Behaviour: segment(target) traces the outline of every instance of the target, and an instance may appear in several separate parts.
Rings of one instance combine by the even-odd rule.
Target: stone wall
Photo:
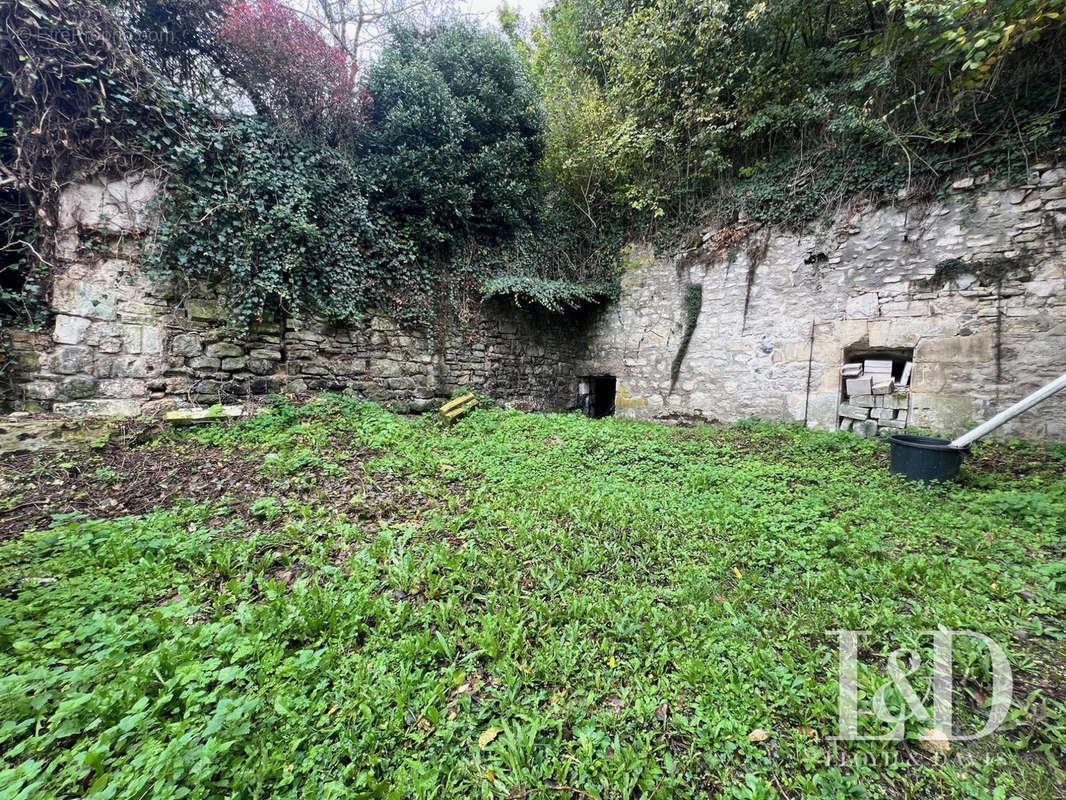
[[[909,426],[955,434],[992,415],[1066,370],[1066,277],[1063,272],[1066,218],[1066,170],[1042,164],[1023,187],[996,186],[979,177],[957,180],[947,200],[882,208],[858,205],[842,210],[831,223],[804,235],[743,224],[697,232],[699,245],[667,256],[638,245],[629,253],[621,301],[599,314],[578,373],[617,375],[616,414],[645,418],[693,417],[729,421],[752,416],[832,428],[840,426],[841,368],[847,353],[910,352],[914,364],[907,409]],[[1057,396],[1002,430],[1002,435],[1066,441],[1066,396]],[[702,284],[702,308],[675,386],[671,387],[671,369],[684,329],[686,288],[691,283]],[[949,263],[953,258],[973,264],[973,269]],[[931,281],[939,266],[944,281]]]
[[[578,322],[493,304],[468,309],[465,320],[435,333],[405,329],[386,316],[374,315],[352,328],[333,328],[314,320],[280,319],[259,324],[244,336],[226,332],[225,300],[202,287],[181,286],[146,275],[139,263],[143,238],[152,231],[151,202],[157,188],[149,178],[90,182],[62,194],[57,268],[52,287],[53,328],[45,332],[12,332],[16,368],[6,401],[8,407],[72,416],[155,413],[176,407],[202,406],[280,392],[297,394],[351,388],[366,397],[403,409],[422,410],[463,387],[483,392],[504,403],[533,410],[565,410],[577,398],[574,365],[582,348],[583,332]]]
[[[151,413],[174,407],[203,406],[277,392],[298,394],[347,388],[402,409],[420,410],[461,388],[471,388],[525,409],[564,410],[576,404],[580,376],[617,376],[616,413],[628,417],[798,420],[822,428],[841,427],[841,366],[847,358],[913,358],[913,373],[906,399],[893,399],[892,422],[943,432],[959,433],[1066,370],[1066,169],[1039,167],[1025,186],[1001,187],[978,178],[961,180],[945,201],[883,208],[855,204],[815,231],[801,234],[744,224],[698,232],[698,245],[666,256],[640,244],[629,250],[621,300],[582,321],[491,305],[470,308],[466,319],[434,337],[375,314],[362,325],[341,329],[298,319],[269,320],[242,337],[226,333],[225,301],[202,287],[178,286],[146,275],[139,263],[156,187],[149,177],[90,182],[63,194],[52,300],[55,326],[43,332],[12,332],[15,366],[6,407],[71,416]],[[1066,397],[1056,397],[1004,430],[1004,435],[1066,440]],[[702,307],[675,386],[670,375],[685,325],[688,286],[702,284]]]

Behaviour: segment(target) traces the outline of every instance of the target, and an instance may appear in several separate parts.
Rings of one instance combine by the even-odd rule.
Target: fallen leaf
[[[669,715],[669,709],[668,704],[665,702],[658,706],[656,710],[655,715],[658,720],[662,722],[666,721]]]
[[[487,768],[484,773],[484,778],[490,782],[495,780],[495,774],[493,769]]]
[[[502,732],[502,729],[497,727],[489,727],[478,737],[478,745],[481,750],[486,749],[489,744]]]
[[[919,746],[928,752],[935,755],[947,755],[950,751],[950,741],[944,733],[938,729],[934,728],[927,728],[922,730],[919,739]]]
[[[616,661],[614,656],[612,655],[609,659],[608,664],[610,668],[614,668],[616,665]]]
[[[749,743],[759,743],[767,741],[770,737],[770,733],[766,730],[762,729],[755,729],[748,734]]]
[[[738,580],[741,580],[743,576],[741,572],[737,567],[733,567],[733,571]]]

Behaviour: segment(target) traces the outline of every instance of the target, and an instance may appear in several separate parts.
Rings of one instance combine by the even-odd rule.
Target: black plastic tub
[[[939,438],[900,434],[890,437],[891,453],[890,473],[899,474],[913,481],[946,481],[954,479],[958,474],[964,454],[968,452],[967,448],[954,448],[949,446],[949,440]]]

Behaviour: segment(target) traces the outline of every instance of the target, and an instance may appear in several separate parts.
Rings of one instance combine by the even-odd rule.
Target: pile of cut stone
[[[898,379],[893,378],[893,362],[889,360],[868,359],[862,362],[847,363],[840,369],[844,383],[844,399],[838,409],[840,419],[839,429],[853,432],[864,437],[871,437],[898,432],[907,425],[910,400],[909,385],[913,362],[906,362]]]

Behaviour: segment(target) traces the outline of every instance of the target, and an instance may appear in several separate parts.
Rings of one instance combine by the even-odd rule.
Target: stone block
[[[59,224],[61,229],[84,227],[97,230],[126,233],[146,230],[152,223],[151,201],[157,190],[157,184],[154,179],[143,174],[135,174],[113,180],[98,178],[70,186],[61,193],[59,199]]]
[[[1047,187],[1060,185],[1066,182],[1066,169],[1060,168],[1056,168],[1045,171],[1041,174],[1039,182],[1040,186]]]
[[[52,339],[57,343],[73,345],[81,344],[85,341],[87,332],[91,323],[89,319],[62,314],[58,314],[55,319],[55,325]]]
[[[54,281],[52,307],[56,311],[66,315],[106,321],[116,319],[116,299],[113,287],[106,283],[97,283],[91,280],[75,278],[65,274]]]
[[[278,361],[282,360],[282,356],[279,351],[266,349],[254,349],[248,354],[254,358],[264,359]]]
[[[905,410],[909,407],[910,399],[908,393],[903,393],[897,392],[884,396],[883,401],[885,408],[897,410]]]
[[[147,388],[143,380],[127,378],[99,380],[98,391],[101,396],[106,398],[127,399],[143,397],[147,394]]]
[[[305,394],[308,390],[307,384],[302,378],[297,378],[291,381],[290,381],[283,387],[283,391],[288,394]]]
[[[874,408],[871,413],[871,417],[881,422],[888,420],[893,420],[895,417],[895,411],[888,408]]]
[[[205,371],[214,372],[221,368],[221,360],[217,358],[205,356],[198,357],[189,359],[187,363],[190,368],[199,371]]]
[[[838,409],[839,416],[849,418],[855,420],[865,420],[870,417],[870,408],[841,403]]]
[[[275,372],[278,368],[278,362],[274,360],[264,358],[255,357],[247,359],[247,369],[254,374],[259,375],[269,375]]]
[[[220,366],[221,371],[233,372],[241,370],[245,368],[248,362],[246,357],[241,356],[239,357],[230,357],[221,359]]]
[[[277,392],[282,384],[281,379],[273,377],[255,376],[248,380],[247,384],[249,393],[255,395],[262,395]]]
[[[841,376],[847,378],[854,378],[858,377],[862,374],[863,366],[861,363],[855,362],[845,364],[840,368]]]
[[[198,394],[205,395],[217,394],[221,388],[221,383],[216,380],[207,379],[196,382],[193,386],[191,390]]]
[[[915,362],[930,363],[949,363],[986,364],[992,362],[995,357],[994,337],[991,332],[982,332],[969,336],[949,336],[923,339],[916,344],[914,356]]]
[[[79,375],[66,378],[60,383],[56,396],[64,400],[75,400],[88,398],[93,396],[97,389],[97,380],[91,376],[85,375]]]
[[[853,432],[863,438],[875,438],[878,432],[878,423],[870,418],[864,421],[857,421],[853,426]]]
[[[236,358],[244,355],[244,348],[231,342],[217,342],[206,347],[206,356],[221,358]]]
[[[872,394],[868,394],[864,395],[856,395],[848,397],[848,402],[852,405],[868,408],[873,408],[879,405],[882,399]]]
[[[371,362],[370,367],[370,373],[377,377],[402,377],[402,367],[400,362],[386,359],[376,359]]]
[[[869,292],[850,298],[846,301],[845,312],[848,318],[857,319],[868,319],[878,316],[878,296],[876,292]]]
[[[895,390],[894,383],[891,378],[886,379],[874,379],[872,386],[872,394],[877,395],[891,395]]]
[[[56,383],[46,380],[36,380],[25,384],[22,388],[26,397],[37,400],[50,400],[56,398],[58,388]]]
[[[846,392],[849,396],[860,395],[868,395],[873,394],[872,389],[872,379],[867,377],[855,378],[846,380]]]
[[[855,421],[849,418],[843,418],[839,424],[838,429],[842,431],[851,431],[852,428]]]
[[[93,360],[93,353],[91,348],[83,346],[63,346],[56,348],[54,354],[54,371],[60,374],[71,375],[90,371]]]
[[[893,364],[891,360],[866,359],[863,365],[864,372],[867,377],[873,377],[877,375],[891,375]]]
[[[186,306],[189,318],[195,321],[221,321],[227,319],[228,313],[223,307],[215,303],[202,300],[191,299],[187,301]]]
[[[140,356],[121,356],[114,359],[111,363],[109,373],[110,377],[117,378],[146,378],[153,373],[155,366],[150,359]]]
[[[142,327],[138,325],[127,325],[121,325],[122,348],[124,352],[131,354],[139,354],[142,350]]]
[[[171,351],[178,355],[186,357],[192,357],[199,356],[203,350],[203,346],[201,338],[197,333],[185,333],[175,336],[171,344]]]
[[[61,403],[56,403],[53,408],[56,413],[68,417],[90,417],[94,416],[121,417],[134,416],[139,413],[141,406],[141,401],[132,399],[99,399],[91,400],[87,399]]]
[[[163,352],[163,347],[164,331],[161,327],[155,326],[144,326],[142,329],[141,346],[141,352],[150,355],[157,355]]]
[[[239,418],[242,414],[242,407],[237,405],[217,407],[202,409],[183,409],[166,412],[164,418],[166,422],[178,426],[212,422],[224,419]]]

